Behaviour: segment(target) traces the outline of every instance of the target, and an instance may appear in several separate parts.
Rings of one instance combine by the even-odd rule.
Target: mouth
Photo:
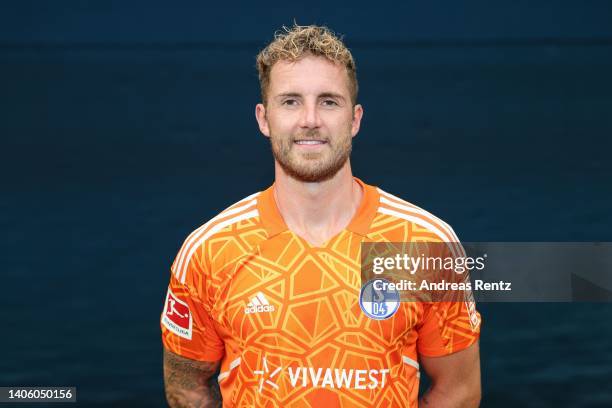
[[[325,140],[321,140],[303,139],[299,139],[294,141],[295,144],[300,145],[310,146],[323,145],[327,143]]]

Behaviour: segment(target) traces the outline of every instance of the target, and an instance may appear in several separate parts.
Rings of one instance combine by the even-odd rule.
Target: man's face
[[[363,109],[359,105],[353,106],[350,98],[349,81],[345,68],[322,57],[307,56],[295,62],[279,61],[273,65],[270,75],[267,106],[257,105],[256,114],[260,129],[264,135],[270,138],[273,153],[276,160],[287,174],[301,181],[310,182],[323,181],[332,177],[346,164],[351,152],[352,139],[358,132]]]

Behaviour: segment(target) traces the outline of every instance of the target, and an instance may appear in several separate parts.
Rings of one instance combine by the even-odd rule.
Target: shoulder
[[[189,234],[183,243],[172,265],[172,271],[175,277],[184,283],[188,268],[205,269],[205,265],[209,262],[208,256],[212,243],[216,246],[215,255],[219,255],[224,250],[228,250],[227,245],[222,244],[230,241],[253,242],[243,237],[252,234],[261,228],[259,220],[258,201],[261,192],[257,192],[246,197],[228,207]]]
[[[399,237],[401,241],[409,241],[411,237],[405,235],[414,234],[421,235],[425,238],[431,238],[445,242],[459,242],[458,238],[451,226],[435,215],[418,206],[385,191],[380,188],[376,188],[379,194],[379,201],[377,211],[377,215],[372,224],[372,231],[381,230],[382,226],[386,225],[387,230],[390,223],[405,227],[411,227],[407,230],[404,229],[403,237]],[[392,239],[398,240],[397,231],[395,235]]]

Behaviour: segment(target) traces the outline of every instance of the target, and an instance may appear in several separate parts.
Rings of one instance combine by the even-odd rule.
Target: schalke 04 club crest
[[[362,288],[360,293],[359,302],[362,311],[370,318],[378,320],[383,320],[388,318],[397,312],[400,302],[400,293],[394,288],[389,290],[389,281],[380,278],[368,281]]]

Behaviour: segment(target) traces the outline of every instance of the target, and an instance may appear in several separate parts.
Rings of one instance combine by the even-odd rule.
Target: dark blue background
[[[0,204],[2,263],[0,385],[77,385],[82,405],[119,406],[163,406],[159,321],[171,261],[185,236],[225,206],[272,183],[273,167],[268,145],[255,126],[254,107],[260,97],[253,58],[282,24],[327,24],[344,36],[356,59],[365,114],[361,132],[355,140],[353,163],[355,175],[429,210],[448,221],[464,241],[610,241],[612,101],[612,7],[605,1],[499,1],[494,4],[483,0],[466,2],[390,3],[224,3],[182,2],[171,5],[158,2],[4,2],[0,9],[0,121],[2,190]],[[483,304],[482,356],[484,407],[545,406],[610,407],[612,370],[612,307],[604,304]]]

